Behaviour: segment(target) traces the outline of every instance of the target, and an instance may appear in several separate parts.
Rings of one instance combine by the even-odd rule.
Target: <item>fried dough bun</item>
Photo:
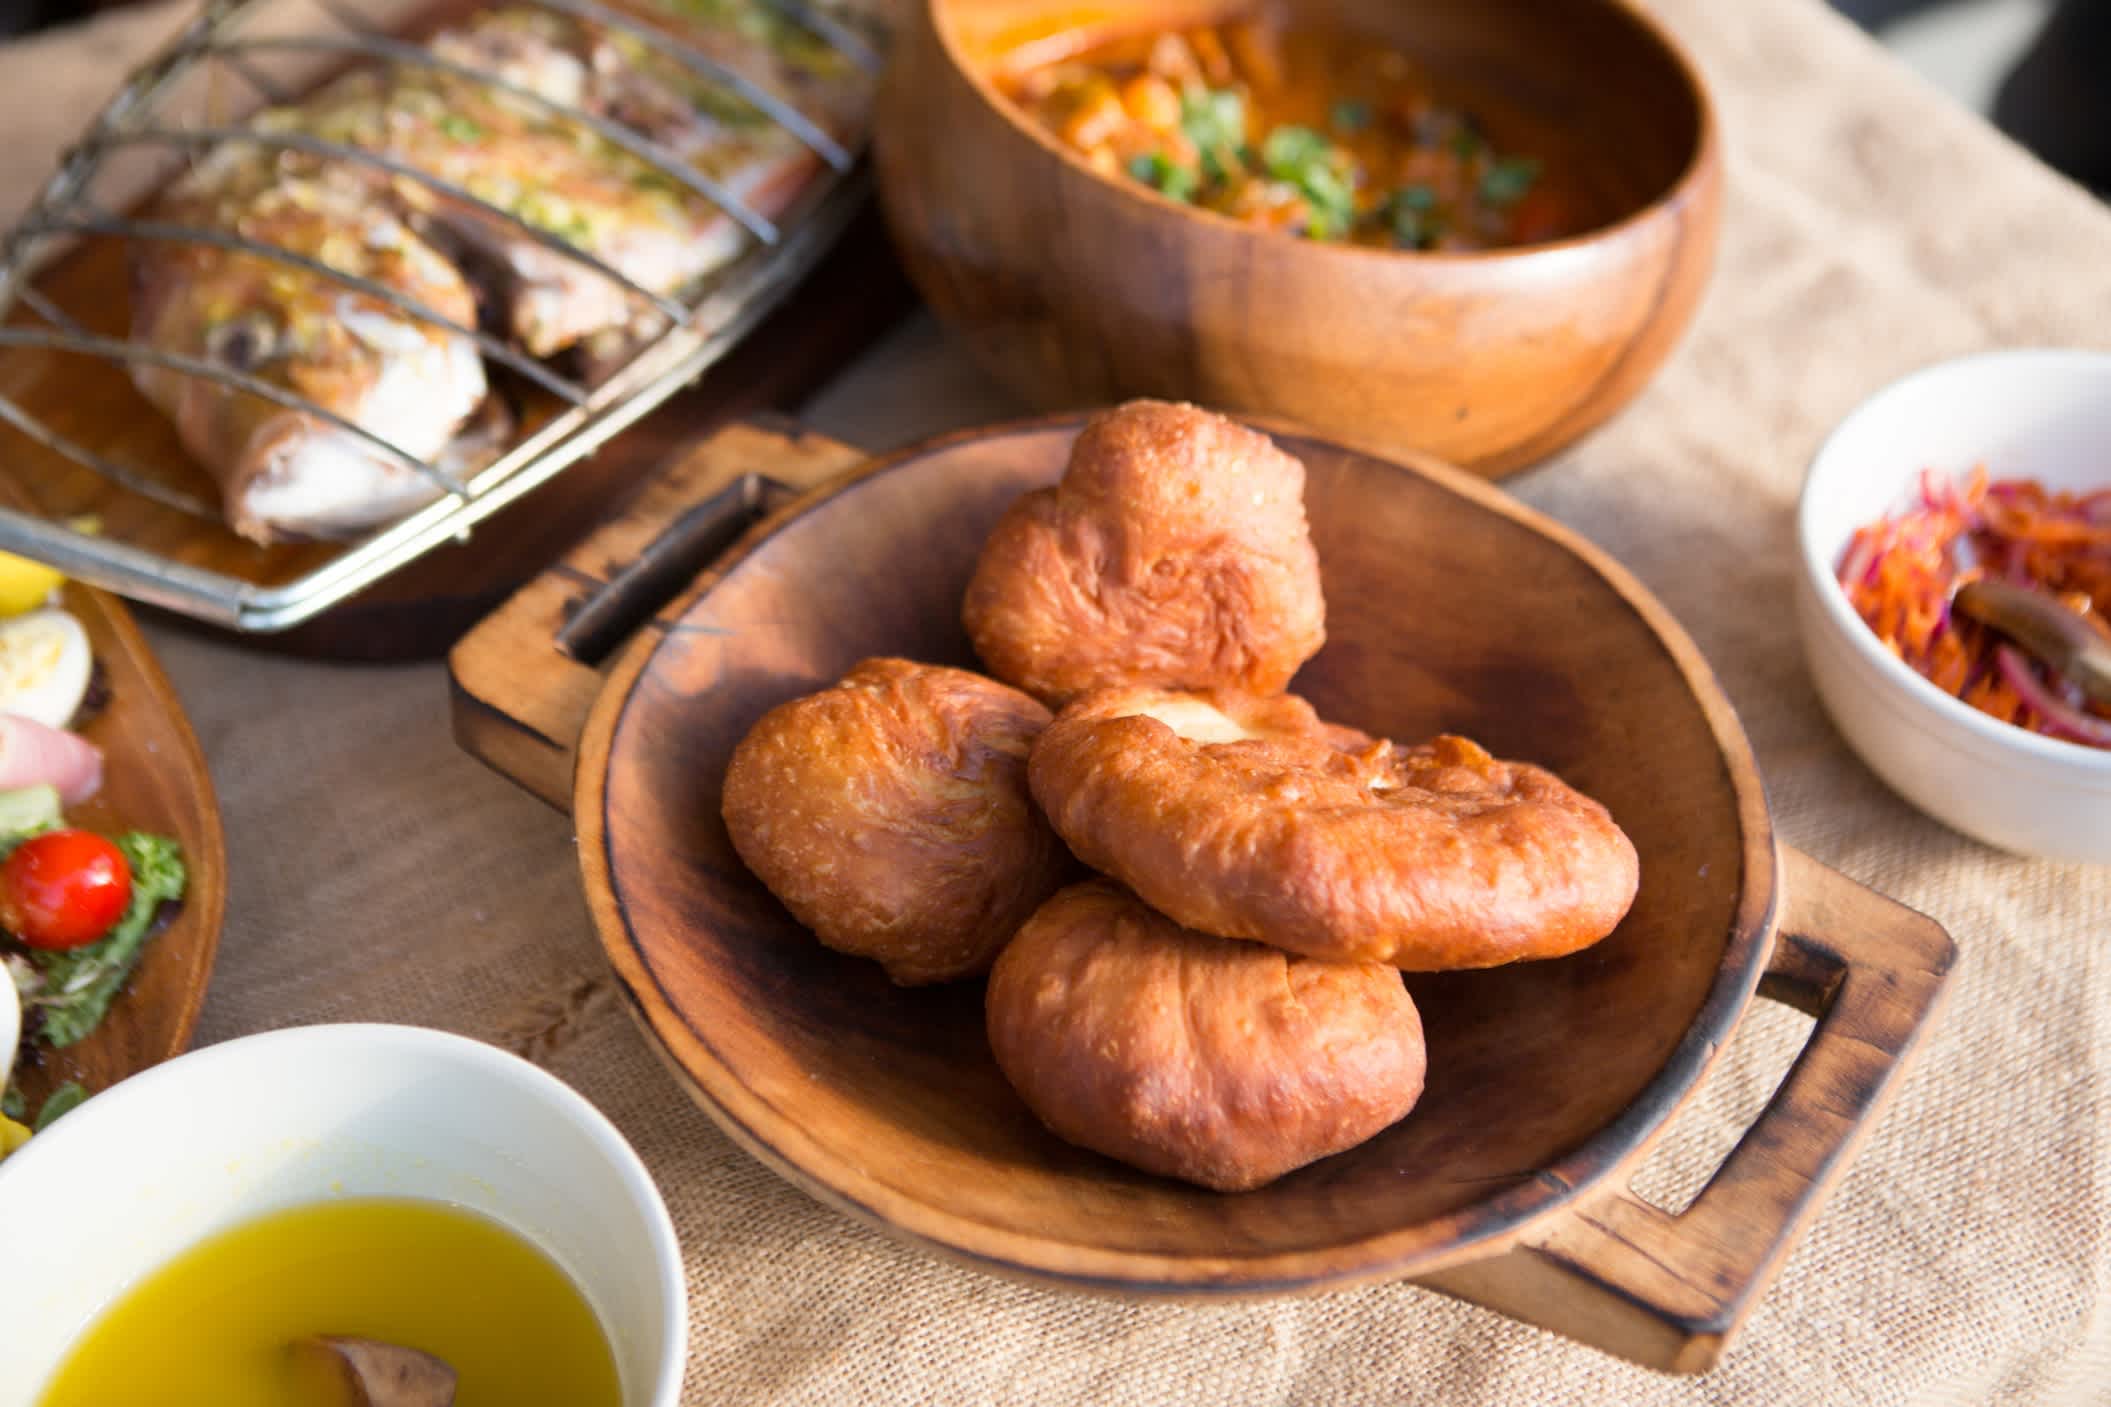
[[[1410,748],[1321,722],[1305,701],[1112,689],[1085,695],[1063,710],[1035,744],[1029,765],[1033,795],[1078,858],[1130,886],[1143,900],[1188,927],[1338,961],[1377,961],[1415,972],[1481,967],[1569,954],[1607,937],[1628,910],[1639,882],[1637,852],[1603,806],[1539,767],[1497,760],[1467,738],[1446,735]]]
[[[1072,870],[1070,857],[1029,800],[1025,770],[1030,743],[1049,720],[1049,711],[1028,696],[969,671],[885,658],[862,661],[836,685],[779,706],[763,716],[732,753],[721,806],[734,847],[765,886],[830,948],[878,960],[895,982],[912,986],[984,972],[1000,947]]]
[[[1054,705],[1095,686],[1119,685],[1278,692],[1324,641],[1324,609],[1317,558],[1303,507],[1304,467],[1265,436],[1193,406],[1136,400],[1093,418],[1079,434],[1060,483],[1025,495],[1006,512],[988,540],[965,595],[962,622],[990,672]]]
[[[1320,1158],[1357,1145],[1409,1113],[1424,1087],[1425,1049],[1420,1017],[1396,969],[1380,964],[1318,961],[1186,930],[1111,883],[1096,880],[1063,889],[1040,908],[999,956],[986,992],[986,1026],[997,1063],[1031,1110],[1058,1136],[1148,1171],[1228,1192],[1253,1189]]]

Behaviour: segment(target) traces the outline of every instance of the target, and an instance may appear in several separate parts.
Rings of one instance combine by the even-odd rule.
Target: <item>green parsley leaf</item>
[[[1368,103],[1360,100],[1339,100],[1332,104],[1329,114],[1329,125],[1336,131],[1346,134],[1355,134],[1367,130],[1372,120],[1372,109]]]
[[[1424,233],[1424,221],[1422,213],[1402,204],[1396,200],[1390,208],[1389,222],[1396,247],[1407,249],[1420,248]]]
[[[88,1097],[86,1090],[77,1082],[69,1081],[55,1088],[44,1102],[32,1127],[32,1133],[42,1133],[61,1117],[83,1103]]]
[[[1322,240],[1341,239],[1347,236],[1354,222],[1354,193],[1346,183],[1330,173],[1306,182],[1305,190],[1311,209],[1306,231],[1308,237]]]
[[[1262,167],[1271,178],[1292,187],[1303,196],[1310,210],[1306,234],[1314,239],[1336,239],[1346,236],[1355,219],[1354,196],[1347,158],[1325,136],[1309,128],[1287,124],[1270,132],[1261,146]]]
[[[1404,249],[1428,249],[1434,246],[1443,228],[1443,221],[1435,214],[1436,200],[1435,192],[1427,186],[1417,184],[1400,188],[1394,192],[1386,207],[1386,216],[1396,247]]]
[[[1223,181],[1236,171],[1242,160],[1241,152],[1245,145],[1246,118],[1243,96],[1235,89],[1212,90],[1197,84],[1186,89],[1181,96],[1181,131],[1200,155],[1202,173],[1209,181]]]
[[[441,117],[438,124],[441,132],[451,140],[462,143],[472,143],[482,140],[485,134],[483,127],[474,121],[462,115],[450,112]]]
[[[1136,180],[1150,186],[1172,199],[1188,203],[1193,199],[1198,183],[1196,172],[1173,161],[1165,152],[1156,152],[1133,158],[1128,164],[1128,173]]]
[[[27,1113],[26,1101],[19,1087],[11,1086],[0,1094],[0,1116],[20,1122],[25,1118]]]
[[[1285,124],[1268,133],[1261,147],[1262,163],[1270,176],[1295,184],[1300,182],[1312,167],[1327,164],[1334,148],[1324,135],[1310,128]]]
[[[1479,187],[1480,199],[1486,204],[1501,206],[1512,205],[1527,193],[1540,174],[1541,164],[1532,158],[1511,157],[1494,161],[1484,170]]]

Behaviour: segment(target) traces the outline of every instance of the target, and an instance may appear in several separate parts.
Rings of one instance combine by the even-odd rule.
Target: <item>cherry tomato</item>
[[[132,878],[128,862],[115,844],[92,832],[70,829],[52,832],[24,841],[0,867],[0,922],[27,946],[43,949],[71,949],[101,939],[125,912],[131,895]]]

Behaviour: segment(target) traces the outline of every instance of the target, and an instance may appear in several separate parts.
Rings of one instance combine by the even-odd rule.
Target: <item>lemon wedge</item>
[[[18,616],[44,605],[65,580],[62,573],[47,565],[17,555],[0,552],[0,617]]]
[[[88,687],[93,667],[92,652],[85,632],[76,618],[62,609],[46,608],[0,621],[0,712],[16,714],[55,729],[64,728],[77,709]]]

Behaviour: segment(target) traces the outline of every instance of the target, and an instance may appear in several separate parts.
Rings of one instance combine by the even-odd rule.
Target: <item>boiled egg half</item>
[[[0,621],[0,713],[15,714],[60,730],[72,719],[86,693],[93,670],[93,655],[84,629],[74,616],[60,608],[45,608]]]

